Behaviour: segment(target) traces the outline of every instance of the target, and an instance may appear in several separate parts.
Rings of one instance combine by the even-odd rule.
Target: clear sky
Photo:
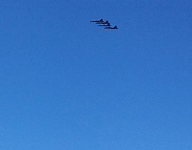
[[[182,150],[192,150],[192,0],[186,0],[58,0],[0,0],[0,150],[7,150]],[[102,18],[117,26],[119,30],[106,30],[89,21]]]

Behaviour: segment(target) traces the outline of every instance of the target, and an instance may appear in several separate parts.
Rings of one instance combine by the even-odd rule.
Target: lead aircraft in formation
[[[103,19],[99,19],[101,20],[95,20],[89,22],[103,22]]]
[[[102,19],[98,20],[93,20],[89,22],[96,22],[96,24],[100,24],[97,26],[101,26],[106,27],[103,29],[118,29],[117,26],[111,27],[110,22],[109,24],[108,20],[105,21]]]

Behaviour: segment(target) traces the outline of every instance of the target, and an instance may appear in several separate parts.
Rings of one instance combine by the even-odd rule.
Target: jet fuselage
[[[115,27],[106,27],[103,29],[118,29],[117,26],[113,26]]]
[[[104,22],[103,19],[99,19],[101,20],[93,20],[89,22]]]

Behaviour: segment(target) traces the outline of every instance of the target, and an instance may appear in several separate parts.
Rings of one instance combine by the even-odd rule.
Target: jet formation
[[[108,20],[105,21],[102,19],[98,20],[93,20],[89,22],[95,22],[95,23],[99,25],[97,26],[103,26],[105,30],[106,29],[118,29],[117,26],[112,27],[110,23],[109,24]]]

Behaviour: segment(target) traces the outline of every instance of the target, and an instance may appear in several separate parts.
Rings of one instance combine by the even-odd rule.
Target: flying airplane
[[[97,26],[111,26],[110,23],[106,23],[108,24],[102,24]]]
[[[118,29],[117,26],[113,26],[115,27],[106,27],[103,29]]]
[[[101,20],[93,20],[89,22],[104,22],[103,19],[99,19]]]
[[[109,23],[107,19],[106,21],[100,21],[95,24],[108,24]]]

